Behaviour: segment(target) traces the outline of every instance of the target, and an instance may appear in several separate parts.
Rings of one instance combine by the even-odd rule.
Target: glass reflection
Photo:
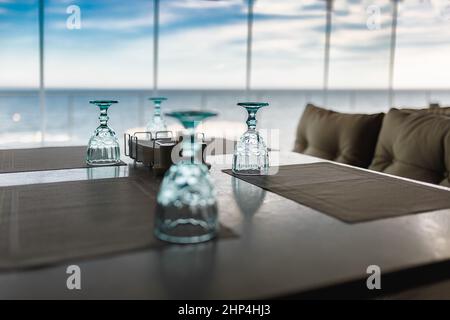
[[[108,166],[110,167],[87,168],[87,179],[90,180],[99,179],[116,178],[120,177],[120,170],[124,168],[125,167],[115,166]]]
[[[206,119],[217,115],[216,113],[204,111],[179,111],[165,114],[178,119],[186,130],[186,134],[183,139],[182,154],[184,159],[171,166],[163,180],[157,198],[157,207],[155,227],[155,235],[162,240],[177,243],[196,243],[210,240],[216,236],[218,229],[218,212],[214,186],[210,177],[207,166],[203,164],[201,159],[198,159],[200,147],[196,138],[195,129],[200,122]]]
[[[242,214],[245,218],[250,218],[257,212],[264,200],[266,194],[265,190],[259,187],[246,182],[240,179],[233,177],[232,180],[232,186],[234,197],[240,210]]]
[[[164,288],[167,292],[168,299],[182,299],[205,296],[209,290],[210,285],[213,278],[216,250],[216,242],[208,242],[190,246],[174,245],[167,249],[161,251],[159,260],[161,277],[164,284]],[[179,286],[181,282],[184,286]]]

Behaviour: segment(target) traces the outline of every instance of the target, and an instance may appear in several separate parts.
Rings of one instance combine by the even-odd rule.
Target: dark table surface
[[[64,299],[79,298],[198,299],[226,299],[282,297],[312,292],[317,289],[338,288],[333,292],[339,296],[339,289],[352,281],[360,288],[365,286],[368,266],[375,264],[381,268],[382,275],[417,267],[434,265],[450,259],[450,209],[355,224],[348,224],[223,173],[221,169],[230,168],[231,156],[215,156],[208,159],[213,165],[211,172],[216,184],[218,195],[220,221],[239,235],[238,237],[194,245],[172,245],[163,250],[146,250],[69,263],[79,265],[81,269],[81,290],[68,290],[66,286],[68,264],[23,271],[0,273],[0,299],[29,298],[53,298]],[[149,174],[146,168],[130,166],[48,171],[26,173],[0,174],[0,186],[18,185],[119,177],[137,174]],[[309,163],[323,160],[293,153],[273,153],[272,161],[279,157],[281,164]],[[409,284],[415,284],[414,275]],[[418,297],[410,292],[409,296]],[[419,269],[420,274],[426,271]]]

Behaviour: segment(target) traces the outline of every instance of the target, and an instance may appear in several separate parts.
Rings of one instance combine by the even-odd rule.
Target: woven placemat
[[[346,222],[353,223],[361,222],[450,208],[450,191],[432,187],[392,177],[326,162],[320,163],[280,166],[278,173],[274,175],[262,176],[234,175],[231,170],[222,170],[226,173],[267,190]]]
[[[170,245],[155,238],[153,234],[157,188],[157,184],[137,177],[120,178],[53,183],[0,188],[0,269],[15,269],[50,265],[70,260],[87,258],[145,248],[163,248]],[[226,227],[221,226],[218,238],[236,237],[236,234]]]
[[[22,149],[16,149],[0,150],[0,173],[8,173],[33,171],[56,170],[64,169],[87,168],[92,167],[86,164],[86,146],[72,146],[68,147],[51,147]],[[126,165],[124,162],[115,165]]]

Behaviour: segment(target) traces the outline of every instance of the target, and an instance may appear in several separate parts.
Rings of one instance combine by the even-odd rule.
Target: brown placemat
[[[0,188],[0,269],[15,269],[50,265],[69,260],[89,258],[96,256],[146,248],[162,248],[170,245],[155,238],[153,233],[157,184],[135,177],[42,184]],[[220,226],[219,239],[237,236],[228,228]]]
[[[85,168],[92,167],[86,164],[86,146],[71,146],[69,147],[49,147],[37,148],[0,150],[0,173],[8,173],[34,171],[54,170],[65,169]],[[124,162],[115,165],[126,165]]]
[[[254,176],[236,175],[230,170],[222,170],[226,173],[267,190],[346,222],[354,223],[450,208],[450,191],[431,187],[375,173],[330,163],[319,163],[280,166],[278,174],[266,176]]]

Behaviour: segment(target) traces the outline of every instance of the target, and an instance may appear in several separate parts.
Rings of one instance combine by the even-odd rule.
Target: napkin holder
[[[131,135],[125,132],[124,137],[125,155],[131,158],[136,162],[141,163],[145,166],[149,167],[155,174],[160,175],[164,174],[170,167],[173,163],[172,158],[172,151],[175,146],[182,141],[182,137],[174,138],[173,132],[169,131],[156,131],[154,138],[151,132],[136,132]],[[201,151],[203,155],[207,145],[204,141],[204,135],[203,135]],[[202,156],[203,163],[210,169],[211,165],[205,162]]]

